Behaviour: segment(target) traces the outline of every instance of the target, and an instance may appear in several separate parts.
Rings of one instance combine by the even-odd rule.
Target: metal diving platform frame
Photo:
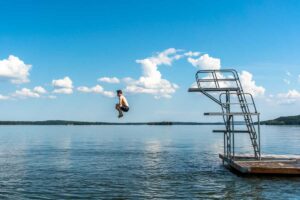
[[[253,151],[253,157],[257,160],[261,160],[260,133],[260,114],[257,110],[253,97],[250,93],[244,92],[239,76],[236,70],[232,69],[222,69],[218,70],[198,70],[195,76],[196,80],[196,88],[189,88],[188,92],[200,92],[218,104],[221,108],[221,112],[214,112],[204,113],[204,115],[213,116],[221,116],[224,122],[225,128],[224,130],[214,130],[214,132],[224,133],[224,147],[223,162],[229,163],[235,160],[235,134],[242,133],[248,133],[250,138]],[[236,121],[237,117],[242,117],[243,121]],[[241,125],[244,125],[245,129],[240,129]],[[239,124],[239,129],[235,128]],[[235,111],[233,111],[233,107],[235,107]]]

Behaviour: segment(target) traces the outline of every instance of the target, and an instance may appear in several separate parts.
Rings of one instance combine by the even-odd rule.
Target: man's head
[[[116,93],[117,91],[117,96],[119,96],[119,97],[123,94],[122,90],[117,90]]]

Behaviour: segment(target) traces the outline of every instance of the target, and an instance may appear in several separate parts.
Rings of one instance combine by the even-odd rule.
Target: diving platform
[[[249,156],[236,156],[235,159],[228,160],[223,154],[219,154],[219,156],[223,161],[224,162],[228,163],[227,168],[238,174],[247,175],[295,175],[300,176],[300,158],[295,158],[275,156],[262,156],[260,160],[253,159],[253,157]]]
[[[235,133],[249,133],[249,131],[245,130],[233,130],[230,132]],[[226,130],[213,130],[213,133],[225,133],[228,131]]]
[[[244,92],[239,76],[236,70],[232,69],[222,69],[220,70],[198,70],[195,76],[196,80],[196,87],[190,88],[189,87],[188,92],[196,92],[201,93],[219,105],[221,112],[207,112],[203,115],[220,117],[223,119],[225,128],[224,130],[213,130],[214,133],[223,133],[224,138],[223,153],[219,155],[223,162],[226,167],[242,174],[263,174],[286,175],[300,175],[300,158],[290,158],[274,156],[270,157],[262,156],[261,153],[260,130],[260,114],[257,110],[252,94]],[[234,136],[241,133],[248,134],[252,147],[253,155],[243,156],[237,155],[236,148],[237,144]]]
[[[226,115],[230,116],[234,116],[241,115],[239,116],[252,115],[258,115],[261,113],[254,112],[256,113],[252,112],[248,113],[236,112],[225,113],[221,112],[211,112],[207,113],[204,113],[204,115],[215,116],[222,116]]]

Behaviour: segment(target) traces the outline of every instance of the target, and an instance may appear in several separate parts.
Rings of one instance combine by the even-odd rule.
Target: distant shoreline
[[[297,116],[284,116],[276,118],[277,119],[269,120],[261,122],[262,125],[278,125],[282,126],[289,125],[300,125],[300,115],[295,115]]]
[[[88,125],[166,125],[164,126],[173,125],[222,125],[225,123],[219,122],[171,122],[167,121],[157,122],[119,122],[121,123],[115,122],[91,122],[77,121],[57,120],[47,120],[45,121],[0,121],[0,126],[3,125],[53,125],[66,125],[64,126],[71,125],[79,126]]]
[[[171,121],[151,122],[92,122],[82,121],[60,120],[45,120],[43,121],[0,121],[0,126],[3,125],[72,125],[77,126],[98,125],[96,126],[103,125],[161,125],[165,126],[176,125],[224,125],[224,123],[222,122],[175,122]],[[295,115],[297,116],[289,116],[281,117],[271,120],[261,121],[260,125],[282,125],[280,126],[289,125],[300,125],[300,115]],[[242,121],[238,122],[236,122],[236,125],[241,125],[246,124]],[[257,121],[253,123],[257,124]]]

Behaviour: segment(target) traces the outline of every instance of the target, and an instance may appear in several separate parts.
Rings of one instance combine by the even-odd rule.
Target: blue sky
[[[235,68],[243,75],[246,87],[255,93],[258,106],[264,119],[285,115],[299,114],[300,98],[300,56],[300,1],[281,1],[203,1],[199,0],[175,1],[88,1],[0,1],[0,24],[0,107],[1,111],[0,120],[36,120],[57,119],[95,121],[156,121],[163,120],[186,121],[197,121],[218,120],[205,118],[202,112],[219,110],[214,104],[202,96],[187,93],[187,89],[194,83],[194,74],[197,70],[208,66],[226,68]],[[112,92],[119,88],[124,89],[131,108],[130,112],[122,120],[118,120],[114,108],[117,99],[112,97]],[[97,80],[104,77],[116,77],[120,83],[109,83]],[[190,51],[195,53],[194,57],[187,56]]]

